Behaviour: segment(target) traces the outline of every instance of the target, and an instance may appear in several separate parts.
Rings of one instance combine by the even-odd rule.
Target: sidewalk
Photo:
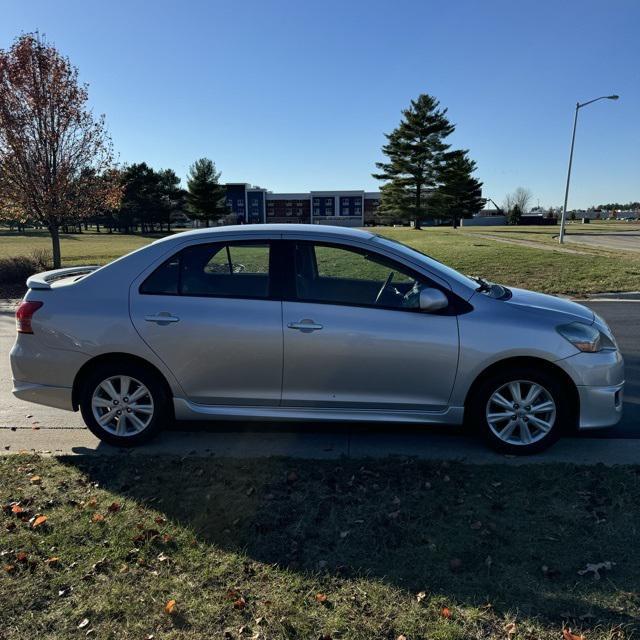
[[[573,438],[564,438],[546,452],[536,456],[516,457],[501,455],[490,450],[481,439],[468,436],[435,434],[422,430],[417,433],[350,432],[331,429],[327,431],[287,431],[264,428],[258,430],[178,431],[165,432],[147,445],[132,449],[119,449],[100,443],[87,429],[0,429],[0,454],[27,452],[55,455],[157,456],[164,455],[210,457],[264,458],[274,456],[286,456],[301,459],[382,458],[393,456],[414,457],[422,459],[455,460],[475,464],[508,464],[513,465],[551,463],[600,464],[611,465],[640,463],[640,440]]]

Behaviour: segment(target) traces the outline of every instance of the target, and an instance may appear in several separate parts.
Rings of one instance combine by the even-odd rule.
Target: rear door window
[[[163,295],[177,295],[211,297],[256,298],[268,298],[270,289],[270,268],[271,248],[268,242],[230,242],[194,245],[183,250],[159,267],[145,280],[140,289],[142,294]]]

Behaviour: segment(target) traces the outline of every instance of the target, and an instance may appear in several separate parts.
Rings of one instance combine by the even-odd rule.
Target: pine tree
[[[219,183],[221,173],[217,171],[214,162],[207,158],[201,158],[191,165],[187,179],[189,210],[199,220],[203,220],[208,228],[210,221],[218,220],[229,212],[226,202],[226,191],[224,186]]]
[[[457,228],[460,218],[470,218],[484,207],[486,201],[482,197],[482,183],[475,179],[472,175],[476,168],[476,163],[467,156],[468,150],[457,150],[446,154],[445,160],[441,175],[441,184],[436,191],[433,204],[439,215],[452,221],[452,227]]]
[[[508,214],[508,223],[511,225],[518,225],[522,216],[522,210],[517,202],[513,207]]]
[[[454,125],[450,123],[446,116],[447,109],[439,109],[439,102],[430,95],[422,94],[416,100],[412,100],[410,107],[402,112],[403,118],[397,128],[389,134],[385,134],[388,141],[382,148],[382,152],[388,158],[388,162],[375,163],[381,173],[373,174],[374,178],[387,182],[381,189],[381,196],[380,212],[398,217],[408,217],[414,221],[416,230],[421,227],[421,222],[429,212],[429,198],[438,185],[446,152],[450,146],[443,141],[454,131]]]

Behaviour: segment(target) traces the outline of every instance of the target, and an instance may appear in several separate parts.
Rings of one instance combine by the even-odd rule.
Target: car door
[[[431,314],[419,312],[419,287],[434,285],[407,267],[366,249],[333,243],[296,241],[289,258],[294,262],[295,282],[290,283],[291,293],[283,303],[284,357],[282,405],[287,406],[305,406],[353,409],[377,409],[438,411],[446,409],[456,376],[458,357],[458,336],[457,317],[451,309]]]
[[[271,265],[273,241],[229,241],[193,244],[175,254],[152,272],[141,277],[132,287],[130,295],[130,312],[133,323],[140,336],[174,373],[190,401],[207,405],[278,405],[281,398],[282,353],[283,347],[281,301],[272,295],[273,282]]]

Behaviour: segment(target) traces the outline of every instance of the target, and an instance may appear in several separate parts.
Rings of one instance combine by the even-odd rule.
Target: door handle
[[[322,324],[315,323],[312,319],[303,319],[298,322],[291,322],[287,325],[289,329],[294,329],[299,330],[305,332],[309,332],[319,330],[323,328]]]
[[[180,318],[167,312],[161,312],[156,315],[145,315],[144,320],[148,322],[153,322],[161,325],[178,322]]]

